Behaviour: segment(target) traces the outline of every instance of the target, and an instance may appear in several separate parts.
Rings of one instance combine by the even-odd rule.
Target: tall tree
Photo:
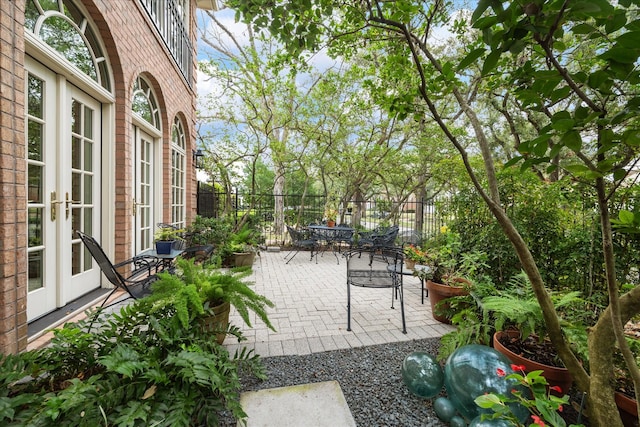
[[[631,166],[637,164],[640,142],[637,115],[640,107],[638,61],[640,54],[640,36],[635,2],[624,0],[613,5],[604,0],[503,2],[498,0],[480,0],[472,16],[467,13],[455,13],[453,29],[459,43],[446,50],[434,43],[434,33],[452,18],[446,1],[363,1],[299,0],[276,2],[269,0],[232,0],[227,3],[237,9],[247,21],[258,27],[268,27],[295,57],[326,43],[334,53],[349,57],[365,47],[379,51],[378,65],[371,69],[368,83],[378,102],[390,111],[433,121],[459,154],[473,184],[513,245],[542,310],[549,334],[562,359],[580,388],[587,393],[592,421],[597,425],[622,426],[614,401],[612,386],[612,354],[617,345],[621,350],[638,391],[640,387],[640,372],[624,339],[622,324],[640,310],[640,286],[620,297],[612,245],[610,195],[619,189]],[[513,159],[527,168],[549,165],[539,173],[551,173],[561,168],[567,173],[592,185],[600,216],[609,301],[609,305],[589,332],[589,355],[590,373],[586,371],[564,338],[558,316],[528,246],[501,205],[496,176],[496,145],[491,143],[491,131],[475,95],[495,75],[503,75],[505,85],[496,89],[517,99],[526,118],[527,109],[539,112],[535,138],[518,141],[520,133],[512,132],[510,146],[516,147],[519,155]],[[484,163],[482,171],[476,170],[470,162],[464,136],[457,132],[462,118],[467,124]],[[589,56],[579,54],[587,44],[596,47]],[[481,172],[487,179],[478,179]]]

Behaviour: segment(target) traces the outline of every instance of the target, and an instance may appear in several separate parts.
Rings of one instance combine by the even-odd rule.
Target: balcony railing
[[[177,65],[190,87],[192,83],[193,63],[193,47],[190,41],[188,32],[185,26],[177,4],[174,0],[139,0],[141,4],[154,24],[160,34]]]

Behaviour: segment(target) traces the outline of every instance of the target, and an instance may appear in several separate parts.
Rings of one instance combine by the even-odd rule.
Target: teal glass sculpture
[[[430,398],[435,396],[441,391],[444,381],[444,372],[434,357],[427,353],[423,352],[413,352],[405,357],[401,367],[402,379],[405,384],[414,395],[424,398]]]
[[[439,419],[445,422],[450,422],[451,419],[457,414],[457,410],[453,404],[448,398],[444,397],[438,397],[433,403],[433,408],[435,412]]]
[[[487,346],[473,344],[461,347],[452,353],[447,360],[444,371],[445,378],[444,382],[448,397],[459,412],[467,419],[474,419],[482,413],[492,413],[491,409],[483,409],[476,405],[475,398],[486,393],[494,393],[506,396],[511,396],[511,390],[518,387],[514,380],[508,380],[503,376],[497,375],[498,368],[506,374],[512,374],[511,363],[508,358],[492,348]],[[512,404],[512,410],[519,419],[526,420],[529,413],[526,408],[518,404]]]
[[[456,415],[450,419],[449,426],[452,427],[467,427],[467,423],[465,421],[461,416],[457,415]]]
[[[492,419],[482,420],[480,415],[470,422],[469,427],[513,427],[513,424],[511,422],[499,419]]]

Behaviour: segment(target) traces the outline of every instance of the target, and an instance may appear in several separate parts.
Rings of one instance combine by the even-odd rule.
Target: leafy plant
[[[428,262],[429,258],[427,252],[416,246],[411,243],[403,248],[403,253],[404,251],[405,258],[412,260],[419,264],[423,264]]]
[[[509,280],[507,290],[499,292],[499,295],[491,295],[483,298],[481,304],[483,311],[493,317],[496,330],[500,331],[510,328],[514,328],[520,331],[522,337],[526,338],[532,335],[536,336],[540,339],[544,339],[547,335],[542,310],[535,297],[528,282],[528,277],[522,272]],[[560,310],[576,303],[582,302],[579,291],[571,292],[556,292],[551,295],[555,307]]]
[[[172,227],[159,227],[154,234],[155,241],[172,241],[182,239],[182,234],[186,230],[179,229]]]
[[[204,315],[207,309],[228,302],[236,309],[246,324],[250,327],[249,311],[253,311],[269,328],[274,329],[266,314],[266,308],[274,306],[272,302],[264,296],[255,293],[248,282],[244,280],[250,273],[250,268],[238,268],[227,272],[223,272],[209,265],[196,264],[193,260],[179,259],[177,263],[177,270],[175,274],[163,273],[158,274],[159,279],[152,284],[152,294],[147,298],[154,306],[156,311],[171,307],[176,311],[176,319],[183,328],[195,319]]]
[[[61,329],[55,330],[51,347],[0,358],[0,424],[7,426],[41,425],[46,426],[150,425],[165,426],[217,425],[219,412],[228,409],[239,421],[247,417],[239,402],[239,370],[246,370],[258,378],[265,378],[264,370],[253,350],[239,349],[233,355],[210,338],[210,334],[190,324],[186,329],[172,319],[176,312],[170,305],[160,310],[152,310],[152,305],[141,299],[96,323],[94,317],[103,316],[101,311],[93,312],[87,320],[67,324]],[[92,323],[100,326],[96,331],[86,332]],[[232,326],[234,334],[243,339],[241,332]]]
[[[566,423],[559,413],[563,410],[563,405],[567,405],[569,401],[569,395],[559,397],[551,392],[563,393],[559,386],[549,386],[541,371],[533,371],[525,374],[525,366],[512,364],[511,368],[514,372],[508,374],[499,367],[495,374],[515,383],[509,397],[493,393],[489,393],[476,397],[475,402],[479,407],[492,410],[494,414],[483,414],[481,419],[496,419],[509,421],[510,425],[517,426],[537,425],[542,426],[549,425],[555,427],[565,427]],[[530,418],[525,423],[512,411],[514,403],[526,408],[530,413]]]

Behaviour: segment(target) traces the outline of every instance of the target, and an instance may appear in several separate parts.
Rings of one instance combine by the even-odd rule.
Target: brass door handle
[[[137,207],[143,204],[141,203],[137,203],[135,199],[136,198],[132,199],[132,215],[135,216],[136,216],[137,212]]]
[[[69,194],[67,191],[66,196],[65,205],[66,215],[66,219],[70,218],[69,217],[70,211],[70,204],[77,204],[82,202],[78,201],[77,201],[69,199]]]
[[[64,201],[56,200],[57,198],[57,194],[54,190],[50,195],[50,200],[51,208],[50,217],[51,221],[55,221],[57,217],[57,207],[56,205],[64,203]]]

